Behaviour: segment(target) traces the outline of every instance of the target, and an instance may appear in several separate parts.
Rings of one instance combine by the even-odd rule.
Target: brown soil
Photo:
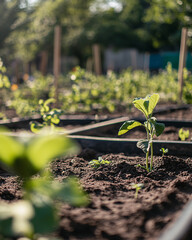
[[[63,204],[60,210],[60,226],[55,234],[66,240],[128,240],[153,240],[158,238],[162,232],[172,221],[176,219],[184,206],[192,197],[192,158],[163,157],[155,157],[154,166],[154,172],[148,173],[143,169],[134,166],[139,163],[144,164],[146,160],[142,157],[137,156],[126,156],[122,153],[118,154],[111,154],[103,155],[102,158],[112,162],[108,165],[101,166],[97,169],[93,169],[89,164],[89,161],[102,155],[90,149],[85,149],[79,155],[62,159],[58,159],[51,164],[52,171],[55,177],[61,181],[69,176],[74,175],[79,178],[82,185],[90,197],[90,203],[87,207],[77,208],[72,207],[67,204]],[[1,174],[0,181],[0,199],[11,201],[21,198],[22,194],[17,183],[17,178],[9,175]],[[135,190],[131,188],[131,183],[144,183],[144,188],[139,192],[138,199],[134,199]]]

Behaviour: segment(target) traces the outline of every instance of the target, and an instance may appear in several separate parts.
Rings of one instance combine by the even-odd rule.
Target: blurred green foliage
[[[85,206],[88,202],[88,198],[78,183],[77,178],[70,178],[66,179],[62,182],[55,180],[47,168],[49,163],[57,157],[65,156],[68,154],[74,154],[79,150],[78,146],[70,139],[65,136],[54,133],[47,130],[36,136],[35,137],[23,136],[17,139],[9,136],[4,132],[0,132],[0,157],[2,166],[18,176],[21,184],[22,185],[23,199],[13,202],[0,201],[0,239],[17,239],[20,237],[27,237],[24,239],[31,239],[36,240],[41,238],[45,234],[49,234],[56,230],[59,218],[58,216],[59,206],[63,201],[74,206]],[[55,203],[57,200],[57,208]]]
[[[43,50],[47,50],[51,57],[53,50],[53,42],[54,26],[58,24],[62,27],[63,38],[62,39],[62,52],[66,55],[72,55],[78,57],[81,66],[85,66],[86,59],[92,55],[91,44],[98,43],[104,47],[125,48],[136,48],[141,51],[172,50],[179,50],[181,26],[191,27],[192,4],[190,0],[128,0],[64,0],[37,0],[35,4],[30,4],[30,0],[3,0],[3,4],[1,10],[0,29],[1,33],[0,42],[0,55],[5,59],[18,58],[25,62],[32,60]],[[113,7],[112,3],[116,3],[117,8]],[[189,47],[192,42],[189,38]]]
[[[159,93],[162,102],[178,102],[178,82],[177,78],[178,74],[176,70],[172,68],[171,64],[168,64],[165,70],[160,71],[158,74],[152,74],[139,70],[134,70],[129,69],[125,70],[119,74],[109,71],[106,76],[103,75],[97,76],[79,67],[74,68],[74,70],[65,76],[60,77],[59,82],[59,90],[58,94],[59,104],[58,106],[65,114],[70,113],[86,113],[97,114],[129,111],[132,105],[130,100],[138,96],[142,97],[155,92]],[[39,108],[39,100],[41,99],[46,100],[53,97],[53,77],[49,76],[45,77],[37,74],[33,82],[27,82],[23,84],[16,90],[9,95],[9,106],[13,107],[19,116],[30,116],[35,113],[36,113]],[[184,71],[184,82],[183,99],[184,103],[192,103],[192,75],[186,68]]]

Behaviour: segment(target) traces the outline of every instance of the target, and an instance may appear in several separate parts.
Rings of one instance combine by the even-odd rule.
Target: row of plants
[[[139,70],[132,71],[131,69],[127,69],[119,74],[109,71],[107,75],[97,76],[78,67],[68,74],[59,78],[59,91],[58,95],[59,103],[59,108],[66,113],[85,113],[89,112],[96,113],[126,111],[132,107],[131,100],[139,95],[142,97],[154,92],[158,92],[163,102],[177,102],[178,98],[178,88],[177,71],[172,68],[171,64],[168,64],[166,70],[161,71],[157,74],[152,74]],[[15,88],[14,85],[10,86],[3,84],[0,85],[1,89],[1,93],[2,102],[5,103],[7,108],[14,108],[18,116],[30,116],[36,112],[39,106],[39,100],[41,99],[45,100],[54,97],[55,88],[54,90],[53,76],[51,75],[45,77],[37,73],[34,76],[34,80],[27,80],[22,84]],[[183,101],[186,103],[192,103],[192,77],[190,72],[185,69],[184,74],[184,79],[185,83],[183,95]],[[3,82],[3,75],[0,75],[0,83]]]

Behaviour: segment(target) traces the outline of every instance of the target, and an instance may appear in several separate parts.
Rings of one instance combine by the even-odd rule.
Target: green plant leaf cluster
[[[38,237],[56,230],[58,220],[57,207],[55,207],[55,201],[57,200],[58,207],[60,206],[59,202],[64,201],[74,206],[80,206],[88,204],[88,198],[80,186],[76,178],[69,178],[61,182],[54,180],[50,172],[46,168],[51,161],[57,157],[78,152],[78,146],[73,141],[66,137],[49,131],[32,137],[26,136],[18,139],[10,137],[8,134],[0,133],[0,159],[2,166],[20,177],[22,181],[22,186],[24,195],[23,199],[13,203],[8,203],[0,202],[0,238],[7,239],[17,238],[21,236],[26,237],[29,239],[38,239]]]
[[[27,142],[21,142],[9,137],[9,136],[0,133],[0,158],[1,162],[7,166],[12,171],[16,174],[23,178],[29,178],[33,175],[39,173],[50,161],[56,157],[63,156],[61,155],[69,153],[72,151],[76,152],[77,148],[76,145],[72,144],[71,140],[68,138],[60,135],[52,134],[39,135],[35,137],[30,139],[26,139]]]
[[[86,113],[91,111],[96,113],[122,111],[130,111],[132,104],[130,100],[135,98],[138,96],[145,96],[150,93],[158,92],[159,96],[161,97],[161,101],[166,102],[171,101],[176,102],[178,99],[178,88],[177,71],[172,68],[171,64],[168,64],[165,70],[162,71],[157,74],[150,75],[149,73],[139,70],[132,71],[130,68],[118,74],[110,71],[106,76],[97,76],[80,68],[76,68],[66,76],[62,76],[59,80],[59,91],[58,96],[60,109],[66,113]],[[39,74],[35,74],[33,81],[29,81],[21,85],[18,90],[8,94],[4,94],[4,102],[9,103],[9,106],[14,108],[19,116],[28,116],[34,114],[40,106],[39,105],[39,99],[45,100],[53,97],[53,77],[51,76],[44,77]],[[192,75],[185,69],[184,73],[185,83],[183,94],[183,101],[186,103],[192,103]],[[72,75],[76,76],[76,80],[71,80]],[[56,117],[55,122],[59,121]]]
[[[179,130],[178,134],[181,141],[185,141],[188,137],[189,139],[189,130],[185,130],[182,128],[180,129]]]
[[[61,110],[56,108],[50,109],[50,107],[48,105],[55,102],[55,99],[51,98],[45,101],[41,99],[39,101],[40,109],[40,113],[43,120],[43,122],[42,124],[35,121],[32,121],[30,124],[31,131],[35,133],[39,132],[43,127],[46,127],[51,126],[53,130],[54,128],[54,126],[58,124],[59,124],[60,120],[60,116],[62,113],[62,111]]]
[[[92,167],[96,169],[102,165],[107,165],[111,163],[110,161],[106,160],[105,161],[102,157],[98,157],[98,159],[94,159],[89,162],[89,163],[91,166]]]
[[[7,69],[6,68],[3,64],[2,60],[1,59],[0,57],[0,89],[3,88],[10,88],[11,85],[9,79],[6,74]]]
[[[148,172],[153,170],[153,138],[155,134],[158,138],[158,136],[161,135],[164,130],[165,126],[163,123],[159,123],[157,122],[155,117],[152,116],[154,110],[159,100],[159,94],[155,93],[151,95],[148,95],[144,98],[137,98],[133,100],[133,103],[135,107],[143,113],[146,119],[147,120],[143,123],[133,120],[126,121],[120,128],[118,134],[119,135],[125,134],[126,133],[132,129],[139,126],[143,126],[146,130],[147,135],[147,139],[139,140],[137,143],[137,147],[141,149],[146,155],[146,169]],[[149,152],[151,149],[151,157],[150,168],[148,165]]]

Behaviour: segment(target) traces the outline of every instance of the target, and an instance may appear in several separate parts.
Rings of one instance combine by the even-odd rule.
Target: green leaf
[[[143,124],[139,122],[134,120],[129,120],[131,121],[127,121],[124,123],[123,124],[120,128],[118,134],[119,135],[125,134],[125,133],[134,128],[139,126],[143,126]]]
[[[168,149],[162,148],[159,150],[164,154],[168,153]]]
[[[43,105],[44,102],[41,98],[39,101],[39,105]]]
[[[143,152],[146,153],[148,152],[149,146],[149,141],[146,139],[142,140],[139,140],[137,143],[137,147],[141,149],[142,149]]]
[[[184,130],[182,127],[179,131],[179,138],[183,141],[185,141],[189,136],[189,130]]]
[[[151,95],[149,95],[147,96],[149,103],[148,111],[148,115],[152,114],[154,109],[156,106],[159,100],[159,94],[155,93]]]
[[[70,139],[63,135],[54,134],[50,134],[50,135],[46,134],[45,136],[42,135],[35,138],[29,143],[27,150],[27,154],[30,161],[38,171],[45,167],[46,164],[50,161],[57,157],[71,153],[75,153],[79,150],[77,145]]]
[[[76,178],[69,178],[64,181],[64,182],[55,181],[49,176],[45,176],[47,177],[44,177],[32,179],[25,184],[25,189],[27,189],[27,193],[25,197],[29,198],[30,199],[37,194],[39,195],[46,196],[49,201],[54,200],[59,200],[64,201],[72,205],[77,206],[83,206],[87,204],[89,202],[87,194],[84,192]]]
[[[44,125],[37,122],[36,121],[32,121],[31,123],[30,121],[30,128],[33,133],[38,133],[44,126]]]
[[[157,123],[156,121],[153,123],[155,128],[155,133],[157,137],[161,135],[163,132],[165,128],[165,125],[162,123]]]
[[[50,103],[54,103],[55,101],[55,99],[54,98],[50,98],[48,99],[44,102],[44,106],[46,106],[50,104]]]
[[[145,104],[144,106],[145,100],[146,99],[141,98],[137,98],[133,100],[133,103],[136,108],[142,112],[143,112],[143,113],[147,119],[148,113],[148,111],[146,109],[147,105]]]
[[[49,201],[45,196],[36,194],[32,200],[33,205],[35,214],[33,218],[31,219],[31,223],[33,226],[35,234],[36,233],[42,234],[46,234],[52,232],[56,229],[58,223],[58,219],[56,215],[56,210],[52,201]]]
[[[23,155],[24,151],[24,146],[18,141],[7,135],[1,133],[0,136],[0,161],[4,163],[6,165],[10,167],[14,162],[15,159]]]
[[[83,190],[78,182],[76,178],[72,177],[71,177],[67,179],[66,179],[63,185],[63,186],[57,194],[57,198],[66,202],[70,204],[70,205],[77,206],[84,206],[88,204],[89,202],[88,196],[87,195]]]
[[[133,103],[136,108],[142,112],[143,112],[146,118],[153,113],[153,111],[156,105],[159,100],[159,94],[155,93],[151,95],[148,95],[144,98],[137,98],[133,100]]]

